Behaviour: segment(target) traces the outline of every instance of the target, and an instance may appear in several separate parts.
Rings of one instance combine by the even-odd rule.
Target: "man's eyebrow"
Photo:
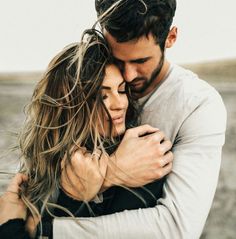
[[[124,62],[122,60],[113,56],[114,63],[115,62]]]
[[[142,58],[139,58],[128,61],[131,63],[135,63],[141,61],[146,61],[150,59],[152,57],[146,57]]]
[[[152,58],[151,56],[147,57],[134,59],[129,60],[128,62],[133,63],[135,63],[141,61],[146,61]],[[117,62],[124,62],[124,61],[120,59],[113,56],[114,61]]]

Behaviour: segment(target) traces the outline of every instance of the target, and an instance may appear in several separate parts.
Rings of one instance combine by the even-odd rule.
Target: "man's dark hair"
[[[103,29],[104,28],[119,42],[125,42],[130,40],[137,39],[143,36],[148,36],[149,33],[151,33],[156,41],[162,49],[164,49],[165,41],[168,35],[169,30],[172,23],[176,8],[176,0],[122,0],[118,4],[119,0],[95,0],[95,5],[98,17],[99,17],[110,8],[112,9],[108,14],[100,19],[100,23]],[[114,4],[116,5],[113,10],[112,7]]]

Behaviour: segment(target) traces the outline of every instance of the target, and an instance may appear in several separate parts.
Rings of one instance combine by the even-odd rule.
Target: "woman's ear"
[[[177,38],[177,35],[178,31],[177,27],[173,26],[175,27],[172,27],[168,34],[165,44],[165,48],[171,48],[175,42]]]

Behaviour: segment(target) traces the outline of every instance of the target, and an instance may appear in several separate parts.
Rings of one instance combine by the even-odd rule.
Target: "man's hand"
[[[123,185],[129,187],[139,187],[161,178],[171,172],[172,167],[173,155],[169,150],[171,149],[172,145],[170,141],[166,139],[164,133],[155,128],[148,125],[143,125],[141,126],[127,130],[123,139],[116,152],[110,158],[107,171],[106,178],[102,187],[101,191],[103,191],[110,187],[114,185]]]
[[[103,153],[100,158],[100,152],[93,154],[93,155],[81,149],[75,152],[72,156],[71,163],[65,163],[65,161],[62,162],[62,166],[61,185],[66,194],[77,200],[82,201],[89,201],[93,199],[97,194],[100,190],[105,178],[107,168],[107,164],[109,157]]]
[[[0,224],[2,224],[12,219],[26,219],[27,210],[23,202],[19,196],[20,190],[20,186],[23,182],[27,180],[27,178],[25,175],[18,173],[20,174],[16,174],[10,183],[5,193],[1,196],[0,201]]]
[[[161,178],[168,174],[172,170],[173,153],[168,151],[171,149],[172,145],[170,141],[165,139],[164,133],[148,125],[144,125],[131,129],[127,130],[123,139],[117,150],[110,158],[106,155],[103,155],[99,160],[97,155],[95,157],[85,151],[79,150],[72,156],[71,164],[64,165],[64,160],[62,166],[61,185],[65,192],[70,196],[78,200],[85,201],[89,201],[95,197],[99,191],[101,192],[114,185],[123,185],[129,187],[139,187]]]

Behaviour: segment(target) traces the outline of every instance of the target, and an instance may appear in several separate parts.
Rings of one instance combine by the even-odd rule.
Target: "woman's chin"
[[[113,132],[112,136],[115,137],[116,137],[125,133],[126,127],[123,125],[121,126],[116,127],[114,131]]]

